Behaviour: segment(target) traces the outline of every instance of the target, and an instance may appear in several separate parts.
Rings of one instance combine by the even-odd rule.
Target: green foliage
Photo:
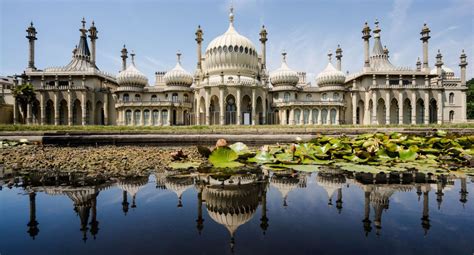
[[[468,88],[466,95],[467,99],[466,101],[467,103],[467,118],[470,119],[474,119],[474,78],[473,78],[466,82],[466,85]]]
[[[241,163],[236,161],[238,159],[238,155],[235,151],[228,147],[219,147],[213,151],[209,157],[209,161],[214,167],[219,168],[236,168],[245,165]]]
[[[20,85],[16,86],[15,86],[12,92],[12,94],[20,105],[25,105],[29,103],[32,103],[36,98],[36,97],[33,85],[29,83],[28,83]]]

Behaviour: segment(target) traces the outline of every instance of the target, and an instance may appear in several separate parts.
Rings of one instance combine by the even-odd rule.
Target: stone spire
[[[444,63],[443,63],[442,59],[442,55],[440,51],[440,49],[438,49],[438,52],[436,56],[436,61],[435,65],[437,68],[437,72],[438,76],[441,76],[442,74],[442,67]]]
[[[91,63],[95,65],[96,61],[96,41],[98,38],[97,33],[98,35],[98,31],[95,25],[94,21],[92,21],[92,24],[88,31],[89,31],[89,37],[91,41]]]
[[[121,50],[122,66],[122,71],[126,70],[127,66],[127,60],[126,60],[128,57],[128,49],[127,51],[126,46],[124,43],[122,50]]]
[[[369,40],[371,36],[370,31],[371,33],[371,30],[366,21],[362,31],[362,38],[364,41],[364,69],[366,69],[370,68],[370,61],[369,57],[370,57],[369,53],[369,49],[370,45],[369,44]]]
[[[266,29],[264,25],[263,24],[259,34],[260,36],[261,47],[262,53],[262,69],[266,69],[266,47],[267,35],[268,34]]]
[[[28,69],[32,70],[36,70],[35,63],[35,40],[37,40],[36,33],[37,35],[37,32],[33,24],[33,22],[32,21],[26,31],[27,33],[26,39],[27,38],[29,42],[29,54]]]
[[[337,67],[336,65],[337,70],[341,71],[342,67],[341,67],[342,65],[341,60],[343,56],[342,54],[343,52],[339,44],[338,45],[336,51]]]
[[[196,36],[195,41],[196,39],[197,45],[197,68],[198,70],[202,70],[202,46],[203,36],[203,32],[200,25],[199,24],[195,34]]]
[[[428,41],[430,38],[429,33],[431,32],[429,28],[425,22],[424,25],[420,33],[421,37],[420,40],[422,41],[423,45],[423,71],[428,72],[430,71],[428,61]]]
[[[417,71],[421,71],[421,62],[419,56],[416,63],[416,69]]]
[[[461,85],[466,85],[466,67],[468,64],[467,60],[466,62],[467,57],[463,49],[461,54],[460,57],[460,63],[459,65],[461,69]]]

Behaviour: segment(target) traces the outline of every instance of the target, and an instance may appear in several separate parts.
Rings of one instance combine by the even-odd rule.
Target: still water
[[[312,173],[291,171],[261,172],[227,176],[193,173],[161,172],[134,178],[88,178],[74,173],[16,175],[4,176],[0,193],[0,255],[29,254],[474,254],[474,206],[470,197],[474,192],[473,180],[469,177],[408,175],[400,176],[376,176],[343,172],[329,168]]]

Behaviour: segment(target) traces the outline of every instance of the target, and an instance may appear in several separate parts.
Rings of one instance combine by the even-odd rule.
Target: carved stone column
[[[237,125],[241,125],[241,119],[242,121],[241,114],[241,88],[239,88],[241,87],[237,88],[237,96],[236,100],[237,110]]]

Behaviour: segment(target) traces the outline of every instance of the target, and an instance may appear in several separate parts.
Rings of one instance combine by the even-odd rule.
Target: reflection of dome
[[[329,54],[329,62],[326,68],[320,73],[318,75],[316,79],[319,86],[332,85],[340,85],[344,83],[346,78],[345,74],[341,71],[337,70],[332,64],[331,61],[331,54]]]
[[[148,81],[147,77],[140,71],[136,68],[134,61],[134,54],[132,54],[132,62],[125,70],[120,72],[116,77],[118,85],[123,86],[134,86],[143,87],[147,85]]]
[[[294,86],[298,83],[299,79],[298,73],[296,71],[292,70],[287,66],[286,59],[286,53],[282,53],[282,62],[281,67],[276,70],[270,74],[270,80],[272,84],[272,85],[276,86],[281,85],[287,85]]]
[[[132,197],[135,197],[138,192],[143,186],[147,184],[148,180],[148,178],[146,177],[140,177],[142,178],[134,179],[128,179],[122,180],[118,182],[117,186],[123,190],[128,192]]]
[[[343,187],[343,186],[346,182],[345,176],[342,174],[328,173],[322,172],[318,172],[318,182],[317,180],[318,185],[324,188],[327,193],[329,200],[330,204],[333,195],[336,190]]]
[[[257,185],[253,184],[247,184],[243,185],[227,185],[222,188],[222,186],[213,185],[205,188],[203,192],[203,198],[206,202],[206,206],[210,217],[218,223],[224,225],[228,230],[232,237],[233,236],[238,227],[249,221],[253,216],[258,206],[259,196],[259,190]]]
[[[205,55],[204,67],[209,74],[220,74],[221,71],[235,73],[241,72],[243,74],[253,74],[257,73],[258,67],[258,55],[255,47],[249,39],[241,35],[235,30],[233,25],[234,15],[231,8],[229,29],[223,34],[217,37],[210,42],[206,50]]]
[[[189,86],[193,83],[193,79],[192,75],[183,69],[180,62],[180,58],[181,54],[179,52],[178,55],[178,60],[176,66],[171,70],[166,73],[163,77],[165,81],[166,85],[178,85]]]
[[[301,186],[300,182],[302,181],[305,182],[305,180],[300,179],[296,177],[292,177],[289,175],[285,175],[275,174],[271,177],[270,182],[270,184],[280,191],[284,200],[283,206],[287,206],[287,197],[290,191],[297,188]]]
[[[188,189],[193,186],[194,182],[192,178],[188,176],[181,177],[175,176],[167,176],[164,182],[166,189],[173,191],[177,196],[178,198],[178,207],[182,207],[182,201],[181,203],[182,194]]]
[[[450,68],[444,65],[443,64],[441,68],[442,70],[442,74],[446,76],[447,77],[454,77],[454,71]],[[430,71],[430,74],[437,74],[437,68],[436,67],[434,68]]]

